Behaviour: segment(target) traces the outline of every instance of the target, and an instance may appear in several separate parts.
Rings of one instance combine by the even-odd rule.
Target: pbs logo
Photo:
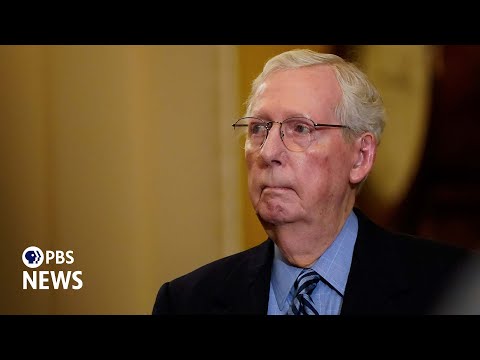
[[[53,288],[54,289],[72,289],[77,290],[83,287],[82,275],[82,271],[78,270],[74,271],[70,270],[66,271],[60,270],[56,271],[52,270],[23,270],[23,290],[30,288],[35,290],[40,289],[40,290]],[[74,263],[73,250],[64,251],[62,250],[47,250],[43,251],[39,248],[35,246],[29,246],[22,252],[22,260],[25,266],[31,269],[39,268],[43,263],[48,264],[63,265],[70,265]]]
[[[44,261],[44,256],[43,251],[39,248],[35,246],[31,246],[26,248],[23,252],[22,257],[23,262],[27,267],[32,268],[36,268],[42,265]]]

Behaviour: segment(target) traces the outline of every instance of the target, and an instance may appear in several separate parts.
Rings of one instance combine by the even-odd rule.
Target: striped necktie
[[[318,311],[315,309],[313,301],[310,295],[312,293],[320,279],[320,275],[312,269],[306,268],[301,271],[294,284],[294,295],[292,303],[287,313],[289,315],[319,315]]]

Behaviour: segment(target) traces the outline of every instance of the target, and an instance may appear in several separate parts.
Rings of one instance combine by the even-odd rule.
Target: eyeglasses
[[[239,141],[244,149],[247,148],[255,150],[261,147],[265,142],[271,129],[275,123],[280,125],[280,136],[282,141],[288,150],[296,152],[305,151],[311,144],[315,138],[314,134],[315,130],[331,128],[341,128],[350,129],[348,126],[336,124],[326,124],[316,123],[310,119],[305,117],[294,117],[288,118],[281,122],[273,121],[266,121],[256,117],[243,117],[238,120],[232,125],[236,136],[238,135]]]

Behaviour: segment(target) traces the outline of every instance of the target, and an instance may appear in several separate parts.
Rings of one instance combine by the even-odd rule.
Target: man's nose
[[[272,124],[265,140],[259,152],[266,162],[279,161],[282,153],[286,150],[286,148],[282,140],[282,132],[281,123],[276,122],[272,122]]]

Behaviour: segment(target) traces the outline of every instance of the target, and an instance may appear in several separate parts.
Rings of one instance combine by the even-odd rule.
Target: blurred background
[[[243,155],[233,137],[231,125],[242,114],[251,83],[270,57],[286,50],[300,48],[336,53],[358,63],[381,91],[387,108],[388,120],[374,170],[362,190],[357,205],[378,223],[392,230],[412,233],[474,249],[480,247],[480,187],[480,162],[477,156],[478,150],[480,87],[480,46],[359,45],[123,46],[55,46],[0,46],[0,247],[1,314],[150,314],[159,285],[215,259],[253,246],[265,240],[266,236],[254,214],[247,196]],[[83,288],[54,289],[49,281],[49,289],[22,289],[23,271],[34,272],[22,263],[22,252],[29,246],[37,246],[43,250],[73,251],[74,264],[45,264],[34,270],[63,271],[82,271]]]

